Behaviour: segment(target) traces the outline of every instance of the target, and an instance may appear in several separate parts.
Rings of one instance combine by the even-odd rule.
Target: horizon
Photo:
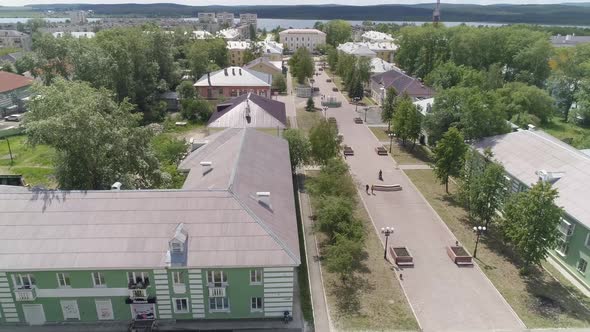
[[[152,4],[174,4],[192,6],[260,6],[268,5],[267,0],[250,0],[246,1],[236,0],[206,0],[202,1],[188,0],[169,1],[153,0],[126,1],[124,0],[105,0],[98,2],[95,0],[34,0],[30,1],[26,0],[4,0],[2,7],[20,7],[40,5],[55,5],[74,4],[97,5],[126,4],[135,4],[139,5]],[[370,6],[377,5],[405,5],[428,4],[433,4],[437,1],[429,0],[398,0],[394,1],[382,0],[343,0],[337,4],[332,1],[318,0],[300,0],[295,4],[285,4],[276,6],[320,5]],[[524,5],[565,4],[579,4],[590,3],[590,0],[571,0],[567,1],[559,0],[536,0],[523,2],[519,1],[469,0],[471,1],[455,0],[444,0],[440,5],[449,4],[478,5]]]

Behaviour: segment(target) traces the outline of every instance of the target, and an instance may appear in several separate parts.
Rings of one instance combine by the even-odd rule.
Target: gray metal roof
[[[180,166],[190,172],[182,190],[61,191],[42,190],[22,192],[0,191],[0,269],[7,270],[154,268],[165,267],[168,242],[173,236],[177,225],[182,222],[189,235],[187,266],[196,267],[296,266],[300,264],[295,209],[287,141],[252,129],[227,129],[210,137],[208,143],[191,154]],[[271,192],[270,208],[259,202],[256,192]],[[204,175],[200,160],[212,161],[212,169]]]
[[[247,93],[231,100],[224,104],[226,107],[213,113],[208,122],[208,127],[229,128],[243,128],[247,127],[266,128],[277,128],[275,127],[285,128],[287,124],[286,112],[284,103],[274,100],[262,97],[252,93]],[[248,120],[246,114],[250,117]]]
[[[556,204],[563,207],[568,214],[590,229],[590,189],[590,157],[550,135],[540,131],[532,131],[522,130],[516,132],[486,138],[473,145],[480,151],[489,147],[492,151],[496,160],[502,163],[507,172],[525,184],[530,186],[538,181],[539,177],[535,172],[541,170],[549,172],[564,172],[563,176],[553,183],[553,187],[557,189],[559,193]]]
[[[267,74],[239,67],[233,66],[203,75],[194,85],[198,87],[205,86],[234,86],[238,87],[243,86],[270,87],[272,83],[272,75]]]

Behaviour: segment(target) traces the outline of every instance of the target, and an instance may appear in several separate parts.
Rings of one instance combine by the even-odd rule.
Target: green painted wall
[[[568,271],[580,281],[584,283],[590,289],[590,249],[585,244],[586,239],[590,231],[574,219],[568,216],[564,216],[566,220],[575,226],[574,231],[569,240],[569,247],[565,256],[556,251],[552,251],[552,256],[557,258]],[[578,262],[581,257],[588,262],[588,266],[586,272],[584,273],[577,271]]]

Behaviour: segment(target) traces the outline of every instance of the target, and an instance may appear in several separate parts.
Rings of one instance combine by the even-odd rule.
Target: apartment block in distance
[[[289,50],[293,52],[302,47],[307,48],[310,52],[314,52],[318,45],[326,43],[326,34],[320,30],[314,29],[288,29],[280,32],[279,34],[280,38],[280,42]]]
[[[276,322],[275,330],[297,323],[284,324],[281,319],[286,312],[293,313],[297,296],[295,270],[301,264],[288,144],[284,139],[251,129],[227,129],[207,137],[178,167],[187,174],[183,188],[175,190],[121,190],[119,183],[113,186],[114,190],[90,191],[31,190],[24,187],[0,186],[0,331],[18,325],[69,324],[158,320],[163,324],[192,324],[191,329],[201,329],[199,323],[234,322],[245,327]]]

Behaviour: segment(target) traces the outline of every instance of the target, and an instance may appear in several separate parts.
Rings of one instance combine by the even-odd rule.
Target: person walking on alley
[[[369,186],[370,185],[366,184],[366,193],[369,194]]]

